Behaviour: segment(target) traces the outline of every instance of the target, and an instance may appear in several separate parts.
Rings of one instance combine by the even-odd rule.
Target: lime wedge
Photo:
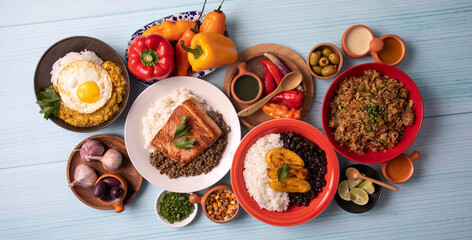
[[[364,189],[368,194],[373,194],[375,190],[374,186],[372,182],[368,180],[363,181],[358,187],[358,188]]]
[[[351,188],[350,195],[351,201],[358,205],[365,205],[369,201],[369,197],[366,191],[360,188],[353,188],[352,190]]]
[[[348,185],[349,189],[352,189],[358,186],[363,180],[364,179],[352,179],[348,178]]]
[[[346,201],[350,201],[351,200],[350,196],[350,192],[348,187],[348,183],[347,180],[345,180],[341,182],[338,187],[338,193],[341,198],[342,199]]]

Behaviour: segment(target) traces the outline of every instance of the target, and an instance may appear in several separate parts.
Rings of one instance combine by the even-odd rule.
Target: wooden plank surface
[[[112,46],[123,58],[127,43],[132,33],[147,23],[171,14],[193,10],[200,10],[202,1],[191,0],[175,1],[73,1],[69,0],[35,1],[2,0],[0,4],[0,71],[1,75],[0,102],[1,109],[0,122],[0,235],[2,239],[51,239],[130,238],[134,239],[159,238],[193,238],[200,239],[218,236],[234,239],[272,238],[369,239],[472,239],[472,69],[472,1],[377,1],[373,0],[359,1],[270,1],[226,0],[222,8],[226,12],[228,32],[240,51],[260,43],[277,43],[293,49],[304,59],[311,48],[317,43],[330,42],[340,47],[340,39],[345,29],[354,24],[368,25],[376,36],[395,34],[403,38],[407,46],[407,58],[397,67],[409,75],[416,83],[423,97],[425,116],[421,132],[407,153],[417,150],[423,155],[416,163],[416,172],[409,182],[396,185],[401,188],[397,193],[386,189],[378,206],[365,214],[352,214],[344,211],[333,201],[321,215],[306,224],[287,228],[274,227],[258,221],[243,211],[231,224],[218,225],[211,222],[200,212],[192,224],[181,229],[168,228],[159,221],[154,212],[154,201],[160,189],[144,181],[140,192],[123,213],[117,214],[88,207],[78,200],[67,187],[66,164],[71,150],[83,139],[96,134],[113,134],[122,136],[127,113],[132,102],[146,87],[132,79],[129,103],[124,113],[115,123],[101,131],[92,133],[76,133],[67,131],[42,118],[34,96],[33,78],[36,65],[44,51],[55,42],[69,36],[84,35],[98,38]],[[304,120],[321,130],[321,102],[332,80],[315,80],[315,94],[311,110]],[[227,66],[203,78],[221,89]],[[353,59],[345,56],[344,70],[361,63],[373,61],[371,57]],[[207,10],[215,9],[221,1],[213,0],[207,2]],[[354,163],[338,155],[341,167]],[[228,173],[221,183],[230,183]],[[380,170],[378,163],[374,168]]]

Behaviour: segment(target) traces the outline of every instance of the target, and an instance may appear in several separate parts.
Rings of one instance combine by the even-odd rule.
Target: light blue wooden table
[[[398,66],[415,81],[423,97],[425,117],[420,134],[407,152],[420,151],[423,157],[416,162],[416,173],[408,183],[400,184],[398,192],[385,190],[380,203],[371,211],[358,215],[345,212],[333,201],[321,215],[306,224],[287,228],[276,227],[260,222],[243,211],[231,224],[218,225],[211,222],[200,212],[192,224],[182,229],[170,228],[160,223],[154,212],[155,197],[161,190],[145,181],[138,195],[121,214],[90,208],[78,200],[67,186],[66,165],[71,150],[83,139],[96,134],[114,134],[122,136],[125,119],[132,102],[146,87],[132,80],[130,100],[124,114],[113,124],[102,131],[84,134],[67,131],[43,119],[35,102],[33,78],[36,65],[44,51],[56,41],[70,36],[85,35],[100,39],[111,45],[123,58],[127,42],[133,32],[147,23],[171,14],[193,10],[200,11],[202,1],[193,0],[171,1],[124,0],[106,1],[84,0],[25,1],[1,0],[0,5],[0,72],[1,76],[0,101],[0,239],[66,239],[121,238],[136,239],[157,238],[278,239],[297,238],[342,239],[472,239],[472,4],[471,0],[457,1],[276,1],[226,0],[223,7],[227,17],[227,28],[239,51],[260,43],[275,43],[287,46],[304,58],[316,43],[330,42],[340,47],[340,39],[345,29],[354,24],[368,25],[377,37],[389,33],[401,36],[407,45],[406,59]],[[311,110],[304,120],[321,130],[321,102],[332,80],[315,80],[316,91]],[[203,78],[221,89],[227,66]],[[352,59],[345,56],[343,70],[361,63],[373,61],[371,57]],[[218,5],[220,0],[209,0],[206,10],[214,10]],[[338,155],[341,167],[354,163]],[[230,183],[228,173],[221,183]],[[372,165],[379,171],[380,165]]]

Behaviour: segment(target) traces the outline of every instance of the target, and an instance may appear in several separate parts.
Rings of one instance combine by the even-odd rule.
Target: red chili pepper
[[[147,36],[142,36],[135,38],[128,48],[128,67],[131,73],[138,78],[146,82],[163,79],[169,76],[174,71],[174,52],[172,46],[166,39],[159,35],[151,35]]]
[[[263,79],[264,89],[265,94],[267,95],[274,91],[275,90],[275,86],[274,79],[272,75],[268,69],[266,69]]]
[[[289,107],[294,108],[299,108],[303,103],[304,96],[303,92],[299,91],[300,90],[292,89],[294,90],[285,91],[281,93],[278,94],[271,99],[271,102],[279,102]]]
[[[280,83],[283,77],[283,75],[279,69],[275,64],[268,60],[262,59],[260,59],[260,62],[265,66],[267,70],[269,70],[272,75],[273,76],[275,81],[277,85],[277,87]]]

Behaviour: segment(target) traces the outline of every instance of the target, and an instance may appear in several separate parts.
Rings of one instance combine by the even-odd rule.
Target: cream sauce
[[[347,50],[354,54],[359,55],[361,55],[365,53],[369,50],[369,44],[373,37],[370,32],[366,28],[362,27],[354,27],[346,34],[345,41],[346,46]]]

